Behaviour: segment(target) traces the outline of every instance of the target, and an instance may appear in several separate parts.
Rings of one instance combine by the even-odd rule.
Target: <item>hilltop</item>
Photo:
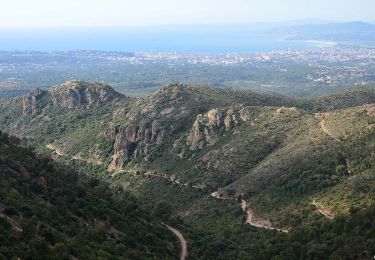
[[[329,236],[340,219],[350,222],[354,218],[363,228],[363,214],[372,218],[373,214],[369,210],[375,202],[374,160],[373,156],[375,127],[375,89],[354,90],[312,99],[299,99],[246,91],[174,84],[167,86],[144,98],[130,98],[117,93],[107,85],[74,81],[57,86],[48,91],[35,91],[24,97],[0,102],[0,121],[3,129],[19,137],[24,143],[33,144],[38,152],[49,155],[76,168],[81,173],[89,177],[98,177],[108,182],[113,189],[123,189],[135,195],[146,205],[153,206],[162,202],[162,207],[190,235],[191,243],[197,243],[191,254],[197,254],[203,245],[197,242],[212,234],[217,238],[228,235],[235,242],[234,232],[247,223],[256,227],[260,243],[269,243],[268,238],[259,238],[263,231],[271,237],[273,230],[288,231],[293,238],[298,232],[304,233],[334,219],[337,223],[327,228],[321,239],[331,242]],[[346,241],[341,247],[321,248],[324,256],[334,254],[336,250],[344,250],[353,242]],[[360,239],[366,240],[356,254],[369,247],[369,234],[355,234]],[[228,257],[235,249],[226,247],[224,257]],[[250,230],[241,228],[243,237]],[[317,238],[310,237],[310,242]]]

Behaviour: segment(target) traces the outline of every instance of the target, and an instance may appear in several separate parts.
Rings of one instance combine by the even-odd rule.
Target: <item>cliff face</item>
[[[63,107],[69,108],[86,107],[88,108],[93,107],[112,101],[119,99],[120,94],[115,91],[114,89],[107,85],[98,83],[88,83],[80,81],[69,81],[56,87],[50,89],[49,92],[52,97],[53,104]]]
[[[25,116],[29,116],[33,117],[37,115],[38,114],[37,107],[37,98],[42,94],[42,90],[35,88],[28,94],[22,97],[23,115]]]
[[[168,125],[158,118],[162,118],[163,116],[155,118],[156,109],[146,114],[152,116],[147,120],[141,120],[140,123],[127,123],[121,127],[116,132],[111,125],[104,134],[108,138],[114,141],[114,146],[113,159],[110,168],[114,170],[122,168],[134,159],[139,159],[147,161],[150,160],[152,149],[155,145],[159,145],[165,142],[166,137],[168,133],[186,133],[183,138],[187,137],[186,142],[191,151],[197,150],[207,146],[213,145],[220,137],[220,131],[230,131],[241,123],[247,121],[249,117],[247,111],[243,105],[239,105],[224,109],[212,109],[204,114],[198,114],[190,130],[183,130],[180,118],[175,118],[175,113],[180,114],[177,108],[166,118],[173,118]],[[174,148],[178,147],[182,149],[183,145],[178,142],[182,139],[176,139],[173,145]],[[146,113],[140,115],[143,117]]]
[[[216,109],[216,108],[209,111],[205,114],[198,114],[187,139],[187,143],[190,147],[191,150],[195,150],[203,148],[206,145],[211,146],[217,141],[219,133],[222,129],[229,131],[240,123],[248,120],[245,109],[242,105],[230,109],[226,111],[224,110]]]
[[[133,158],[142,158],[147,161],[150,153],[150,145],[156,145],[161,144],[164,139],[166,134],[166,130],[164,125],[158,120],[155,120],[151,123],[143,121],[138,124],[133,124],[129,123],[121,127],[115,137],[114,152],[111,168],[116,169],[122,168],[127,162]]]
[[[70,108],[91,108],[110,102],[116,101],[123,97],[123,96],[108,85],[97,83],[89,83],[81,81],[69,81],[58,86],[53,87],[48,92],[37,88],[33,89],[30,93],[22,97],[22,101],[23,115],[26,116],[32,117],[36,116],[39,112],[37,108],[39,104],[38,101],[42,94],[47,94],[51,102],[48,104],[52,104],[55,106]]]
[[[190,98],[187,98],[188,94],[185,88],[181,86],[169,86],[161,89],[144,100],[135,103],[128,112],[120,111],[114,111],[114,118],[124,118],[130,122],[123,125],[116,131],[115,138],[112,138],[114,132],[112,126],[108,127],[104,134],[105,137],[114,140],[113,159],[110,168],[114,170],[124,168],[131,160],[136,159],[147,161],[151,159],[152,150],[156,146],[166,142],[166,135],[181,133],[185,131],[184,125],[191,121],[190,119],[194,116]]]

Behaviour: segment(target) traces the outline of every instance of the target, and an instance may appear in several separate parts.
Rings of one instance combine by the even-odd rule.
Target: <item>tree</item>
[[[336,167],[336,174],[342,176],[340,175],[345,175],[347,171],[347,170],[345,165],[339,165],[337,166]]]
[[[170,218],[172,211],[172,206],[165,202],[161,202],[157,204],[154,209],[154,215],[162,219],[164,219],[166,220]]]

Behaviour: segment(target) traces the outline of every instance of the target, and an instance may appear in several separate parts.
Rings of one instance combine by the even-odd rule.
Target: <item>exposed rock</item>
[[[170,107],[163,109],[160,113],[160,115],[164,116],[169,115],[175,110],[175,107]]]
[[[151,140],[156,142],[157,144],[161,144],[165,136],[165,130],[161,122],[157,120],[154,120],[152,124],[152,136]]]
[[[115,126],[111,125],[110,125],[103,134],[104,138],[107,140],[115,140],[116,135],[117,131]]]
[[[130,112],[125,108],[119,108],[121,109],[117,109],[113,111],[112,116],[113,120],[115,120],[119,118],[124,118],[124,117],[128,118],[128,115],[126,115]]]
[[[108,85],[97,83],[90,83],[79,81],[69,81],[58,86],[51,88],[49,91],[52,97],[53,104],[56,105],[68,108],[87,107],[87,108],[96,106],[112,101],[117,100],[121,95]]]
[[[37,98],[42,94],[42,90],[37,88],[35,88],[28,94],[22,97],[23,113],[24,116],[35,116],[38,114],[37,107]]]
[[[228,110],[227,114],[224,120],[224,124],[226,129],[230,129],[237,125],[238,123],[237,115],[235,114],[233,109],[229,109],[231,110]]]
[[[298,112],[298,109],[295,107],[283,107],[285,106],[278,108],[276,111],[277,115],[278,114],[289,112]]]
[[[217,141],[219,132],[221,129],[230,130],[236,126],[241,122],[245,122],[249,119],[246,112],[245,108],[241,105],[225,111],[217,109],[213,109],[209,111],[203,115],[201,114],[197,115],[196,119],[191,129],[187,140],[187,144],[189,145],[191,150],[202,149],[206,145],[211,146]]]
[[[127,124],[121,127],[116,135],[115,139],[113,160],[111,167],[113,169],[117,169],[121,168],[133,158],[137,158],[147,160],[150,153],[150,144],[161,144],[165,137],[166,131],[164,125],[159,121],[156,120],[151,123],[142,120],[139,124]]]

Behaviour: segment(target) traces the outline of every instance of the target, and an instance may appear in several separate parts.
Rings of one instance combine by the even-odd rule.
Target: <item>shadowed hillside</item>
[[[19,141],[15,138],[0,132],[0,237],[1,241],[0,252],[0,258],[9,259],[17,257],[22,259],[61,258],[67,259],[74,258],[86,259],[121,258],[143,259],[168,258],[173,259],[176,249],[174,243],[174,239],[160,222],[148,212],[140,208],[139,202],[127,192],[113,192],[106,186],[97,181],[80,178],[70,169],[59,165],[44,156],[38,156],[29,148],[24,148],[16,145]]]
[[[312,240],[323,239],[329,243],[335,243],[329,238],[342,219],[348,225],[358,221],[362,231],[356,237],[367,241],[353,253],[359,255],[364,250],[371,250],[370,234],[362,233],[367,218],[373,218],[370,208],[374,204],[375,190],[374,173],[375,89],[361,89],[313,99],[296,99],[244,91],[195,86],[173,85],[167,86],[145,98],[129,98],[117,93],[108,85],[71,81],[47,91],[35,90],[27,96],[0,102],[0,122],[4,130],[21,138],[23,143],[35,145],[38,152],[49,155],[71,166],[89,177],[97,177],[109,183],[112,188],[125,190],[137,196],[144,204],[157,209],[161,208],[166,219],[171,219],[188,233],[193,244],[192,256],[208,245],[200,240],[212,236],[231,240],[219,243],[231,245],[223,248],[223,259],[240,256],[230,254],[237,252],[234,244],[236,232],[246,237],[247,224],[259,231],[247,242],[238,241],[240,247],[256,238],[262,243],[269,243],[275,229],[290,233],[276,236],[277,242],[285,247],[284,241],[295,241],[297,234],[304,236],[311,229],[326,232],[320,238],[313,236],[309,237],[309,248],[315,253],[298,257],[326,257],[347,249],[352,242],[348,241],[343,242],[343,247],[314,248]],[[258,259],[268,259],[259,251],[252,256]],[[331,219],[335,221],[332,225],[323,228]],[[348,234],[356,233],[348,227]],[[293,252],[303,249],[298,245]],[[203,232],[200,239],[198,233]]]

